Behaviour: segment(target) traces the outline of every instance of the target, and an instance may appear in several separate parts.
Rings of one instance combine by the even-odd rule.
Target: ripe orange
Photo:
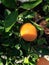
[[[37,65],[49,65],[49,61],[42,57],[37,60]]]
[[[35,26],[30,23],[25,23],[25,25],[24,23],[20,29],[20,34],[22,38],[26,41],[32,41],[36,39],[37,37],[37,30]]]

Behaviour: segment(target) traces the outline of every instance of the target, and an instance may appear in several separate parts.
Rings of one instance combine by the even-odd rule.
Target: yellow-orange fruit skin
[[[34,26],[30,23],[25,23],[25,25],[24,23],[20,29],[20,34],[22,38],[26,41],[32,41],[36,39],[37,37],[37,30],[35,26]]]
[[[49,61],[42,57],[37,60],[37,65],[49,65]]]

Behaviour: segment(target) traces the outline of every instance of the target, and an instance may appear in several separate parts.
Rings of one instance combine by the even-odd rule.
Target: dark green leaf
[[[16,6],[15,0],[2,0],[2,3],[7,7],[11,8],[15,8]]]
[[[44,11],[47,16],[49,12],[49,5],[47,4],[43,6],[43,11]]]
[[[49,22],[47,22],[47,26],[49,29]]]
[[[47,42],[45,38],[41,38],[37,40],[37,43],[38,45],[47,44]]]
[[[3,23],[0,19],[0,31],[1,33],[4,29]]]
[[[20,7],[24,9],[31,9],[35,7],[41,3],[43,1],[41,0],[37,0],[30,2],[26,2],[21,5]]]
[[[5,19],[10,13],[11,15],[11,11],[7,9],[6,8],[4,13],[5,15]]]
[[[49,5],[49,0],[47,0],[46,1]]]
[[[5,20],[5,32],[9,32],[9,30],[13,27],[16,22],[18,14],[18,11],[16,11],[12,12],[10,15],[9,14]]]

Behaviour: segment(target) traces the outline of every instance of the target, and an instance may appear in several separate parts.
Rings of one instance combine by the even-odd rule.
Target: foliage
[[[36,60],[38,59],[39,55],[40,54],[47,55],[45,54],[49,55],[49,51],[48,47],[44,48],[43,49],[44,44],[45,46],[48,45],[47,39],[44,37],[43,38],[44,32],[43,26],[42,28],[41,26],[37,23],[38,22],[34,20],[35,16],[36,18],[37,13],[41,14],[41,16],[43,16],[46,20],[47,22],[48,20],[47,27],[49,27],[49,13],[48,15],[49,11],[49,0],[44,0],[44,3],[43,0],[30,0],[23,2],[20,1],[22,0],[0,0],[0,65],[36,65]],[[25,22],[30,22],[31,23],[35,26],[36,26],[38,32],[38,36],[37,39],[32,42],[28,42],[22,39],[20,35],[20,28],[22,24],[27,23]],[[38,21],[39,23],[40,22],[39,19],[37,19]],[[42,11],[42,15],[41,13]],[[44,15],[43,13],[44,11]],[[41,50],[41,54],[40,52]]]
[[[41,0],[36,0],[34,1],[26,2],[21,5],[20,7],[25,9],[29,9],[28,10],[35,7],[43,1]],[[29,4],[30,4],[30,5],[29,6]]]

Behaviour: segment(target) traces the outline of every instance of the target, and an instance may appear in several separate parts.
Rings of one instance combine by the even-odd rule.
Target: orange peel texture
[[[49,65],[49,61],[42,57],[37,60],[37,65]]]
[[[37,30],[35,26],[30,23],[26,23],[22,25],[20,29],[20,34],[22,38],[26,41],[32,41],[36,39],[37,37]]]

